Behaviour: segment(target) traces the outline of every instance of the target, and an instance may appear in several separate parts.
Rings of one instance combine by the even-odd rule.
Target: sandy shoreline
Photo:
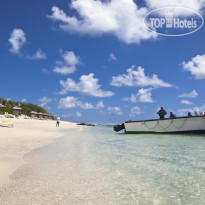
[[[60,122],[60,128],[56,128],[55,121],[38,120],[30,119],[7,119],[8,122],[14,124],[14,128],[6,128],[0,127],[0,187],[10,182],[9,177],[18,167],[22,166],[24,162],[22,157],[27,153],[35,149],[46,145],[50,143],[57,138],[62,137],[66,129],[78,127],[75,123],[67,122]]]

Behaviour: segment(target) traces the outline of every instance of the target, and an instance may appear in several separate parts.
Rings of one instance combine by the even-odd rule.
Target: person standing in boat
[[[159,115],[160,119],[164,119],[164,117],[167,113],[162,106],[159,111],[156,113]]]
[[[188,117],[191,117],[192,116],[191,112],[188,112]]]
[[[172,112],[170,112],[170,119],[176,118],[176,115]]]

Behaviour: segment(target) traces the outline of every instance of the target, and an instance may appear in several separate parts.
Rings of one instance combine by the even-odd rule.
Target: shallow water
[[[118,134],[113,132],[112,127],[98,126],[97,127],[85,128],[80,129],[77,133],[70,130],[66,133],[64,137],[45,147],[36,150],[26,155],[24,159],[27,163],[22,167],[15,171],[11,177],[12,183],[8,186],[0,190],[0,204],[26,204],[88,204],[122,204],[133,205],[137,204],[172,205],[182,204],[191,205],[205,205],[205,136],[183,135],[132,135]]]

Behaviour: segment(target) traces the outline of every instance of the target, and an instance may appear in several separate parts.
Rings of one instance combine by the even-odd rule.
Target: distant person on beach
[[[159,115],[160,119],[164,119],[164,117],[167,113],[162,106],[161,109],[156,113]]]
[[[59,127],[60,121],[60,117],[57,117],[56,121],[57,119],[56,123],[56,127]]]

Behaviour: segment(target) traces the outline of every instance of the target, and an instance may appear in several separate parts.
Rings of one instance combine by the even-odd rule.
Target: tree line
[[[30,112],[33,111],[37,112],[40,113],[38,112],[49,114],[46,109],[40,106],[30,103],[20,102],[16,102],[11,100],[3,99],[5,98],[0,98],[0,104],[4,105],[7,108],[2,108],[0,111],[2,113],[9,112],[7,113],[12,114],[12,108],[16,106],[20,107],[22,109],[21,113],[25,115],[30,115]]]

